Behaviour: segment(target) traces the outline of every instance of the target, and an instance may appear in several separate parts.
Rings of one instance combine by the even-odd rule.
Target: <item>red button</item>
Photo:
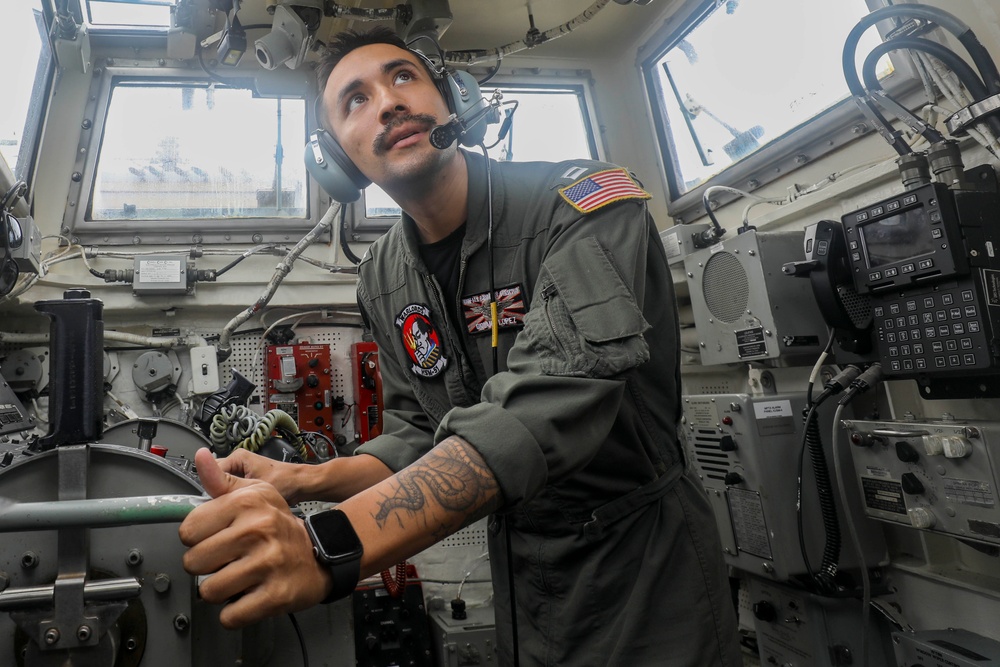
[[[166,447],[155,445],[150,445],[150,451],[151,453],[165,458],[168,450]]]
[[[733,420],[730,416],[727,416],[723,417],[722,422],[723,424],[729,426],[733,424]]]

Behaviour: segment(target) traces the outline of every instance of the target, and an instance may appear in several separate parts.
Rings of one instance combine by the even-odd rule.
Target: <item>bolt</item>
[[[769,563],[764,562],[766,563],[762,563],[762,568],[765,573],[772,574],[774,573],[774,567]]]
[[[73,173],[71,176],[71,180],[74,182],[80,182],[82,179],[82,173],[78,171]]]
[[[156,574],[153,585],[154,589],[157,593],[165,594],[170,590],[171,582],[170,576],[164,573]]]
[[[92,121],[89,119],[84,119],[82,122],[82,128],[86,130],[87,130],[91,129],[92,125]]]
[[[130,566],[134,567],[140,565],[143,561],[143,553],[138,549],[134,548],[130,549],[126,557],[126,563]],[[155,376],[156,372],[151,370],[149,374]]]
[[[134,652],[138,647],[138,643],[136,639],[130,636],[125,643],[125,647],[128,652]]]
[[[28,551],[21,555],[21,565],[23,569],[33,569],[39,565],[39,557],[33,551]]]
[[[90,640],[92,632],[90,627],[86,625],[81,625],[77,630],[77,639],[81,642],[86,642]]]
[[[50,646],[56,644],[59,640],[60,634],[57,628],[50,628],[45,632],[44,636],[44,640],[46,644]]]
[[[263,238],[262,234],[256,233],[252,235],[252,242],[256,244],[258,244],[262,242]]]
[[[180,633],[186,632],[189,626],[189,620],[187,616],[183,614],[179,614],[174,617],[173,622],[176,631]]]
[[[756,179],[750,179],[747,184],[748,188],[751,189],[755,189],[759,187],[760,186],[760,182]]]

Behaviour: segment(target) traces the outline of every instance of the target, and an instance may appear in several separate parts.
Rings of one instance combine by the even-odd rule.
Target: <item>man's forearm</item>
[[[297,466],[296,493],[290,502],[294,503],[314,500],[340,502],[377,484],[393,475],[392,470],[374,456],[363,455],[341,457],[317,466]]]
[[[389,478],[341,503],[338,508],[347,513],[365,548],[361,575],[367,576],[410,557],[498,508],[502,499],[496,479],[479,454],[468,442],[454,436],[443,441],[415,463]]]

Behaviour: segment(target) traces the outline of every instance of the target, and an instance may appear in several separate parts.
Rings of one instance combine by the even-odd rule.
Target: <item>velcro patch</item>
[[[559,190],[561,196],[580,213],[590,213],[608,204],[627,199],[650,199],[651,195],[641,188],[624,168],[616,168],[595,173],[585,177]]]
[[[503,288],[497,289],[496,293],[498,330],[522,327],[527,308],[521,285],[515,284]],[[469,334],[489,333],[492,328],[489,292],[463,297],[462,302],[462,307],[467,328]]]

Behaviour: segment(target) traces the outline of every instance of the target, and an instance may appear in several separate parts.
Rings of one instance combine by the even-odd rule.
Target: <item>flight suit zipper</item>
[[[546,322],[548,323],[551,335],[557,344],[562,354],[562,358],[568,359],[569,355],[566,347],[558,333],[553,321],[551,313],[551,298],[559,293],[555,283],[550,283],[543,288],[541,293],[545,306]]]
[[[468,369],[471,367],[467,350],[465,349],[463,337],[455,330],[452,313],[448,311],[449,306],[446,302],[435,277],[431,275],[424,276],[431,288],[437,308],[444,316],[444,328],[447,333],[449,344],[454,353],[455,361],[458,366],[459,383],[461,387],[461,392],[465,399],[462,403],[470,405],[476,402],[478,396],[471,396],[468,391]],[[460,271],[459,286],[461,287],[463,281],[464,265]],[[452,404],[457,404],[453,399]]]

